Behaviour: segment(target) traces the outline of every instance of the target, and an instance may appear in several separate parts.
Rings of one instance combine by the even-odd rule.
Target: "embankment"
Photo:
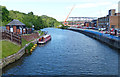
[[[11,63],[12,63],[21,58],[25,53],[25,49],[28,45],[29,47],[29,45],[31,42],[29,43],[27,44],[16,53],[5,58],[3,58],[1,63],[0,64],[0,68],[1,66],[0,70],[1,69],[10,64]],[[32,43],[35,43],[33,44],[37,43],[37,39],[33,40],[35,41],[32,41]]]
[[[118,49],[120,49],[120,38],[110,35],[102,33],[101,33],[94,31],[87,30],[81,29],[76,29],[72,28],[74,29],[70,28],[72,29],[67,29],[70,30],[74,31],[79,32],[88,36],[94,38],[107,44]]]

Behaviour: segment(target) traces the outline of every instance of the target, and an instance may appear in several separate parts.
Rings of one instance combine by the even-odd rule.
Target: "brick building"
[[[92,20],[91,23],[91,27],[96,27],[97,29],[97,20]]]
[[[110,11],[109,9],[109,12],[107,16],[99,18],[98,18],[97,22],[98,20],[97,26],[98,24],[98,28],[106,28],[106,30],[108,30],[112,28],[115,30],[115,29],[119,29],[120,27],[120,22],[118,22],[120,19],[120,13],[115,13],[115,9],[111,9]]]
[[[89,27],[91,27],[91,22],[86,22],[85,21],[84,26]]]
[[[25,24],[24,24],[18,20],[15,19],[6,25],[6,29],[12,32],[14,32],[18,34],[25,34],[26,32],[26,28]]]
[[[98,23],[97,24],[98,28],[106,28],[107,31],[109,28],[109,15],[108,15],[105,17],[98,18],[98,21],[97,19]]]
[[[120,13],[116,13],[114,16],[110,16],[110,28],[120,29]]]

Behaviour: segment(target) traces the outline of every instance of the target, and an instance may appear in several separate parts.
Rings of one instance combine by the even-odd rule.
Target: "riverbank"
[[[3,51],[1,59],[2,58],[4,58],[18,52],[21,48],[21,46],[14,43],[8,40],[2,40],[2,53]]]
[[[70,30],[74,31],[79,32],[93,38],[103,42],[109,45],[118,49],[120,49],[120,38],[119,37],[115,37],[115,36],[102,33],[95,31],[83,29],[74,28],[70,28],[67,30]]]
[[[12,46],[11,49],[8,48],[7,50],[9,50],[9,51],[7,51],[5,50],[5,52],[6,52],[3,56],[3,58],[2,58],[2,62],[0,62],[0,66],[1,68],[0,69],[4,68],[6,66],[9,65],[11,63],[15,62],[16,60],[20,59],[26,53],[25,51],[27,47],[30,45],[31,43],[36,44],[39,36],[41,36],[43,34],[42,32],[36,35],[35,34],[32,34],[32,36],[34,36],[34,38],[33,37],[31,38],[31,35],[29,35],[27,36],[25,35],[25,36],[23,36],[25,39],[22,38],[22,45],[21,46],[18,46],[19,49],[16,50],[16,47],[15,46],[17,46],[17,45],[15,45],[12,42],[10,44],[13,44],[11,45]],[[7,45],[8,42],[7,43],[5,42],[5,44]],[[14,50],[11,50],[11,49],[14,49]],[[25,38],[26,36],[27,38]],[[5,48],[5,46],[3,46]],[[7,55],[6,53],[8,53]],[[25,41],[28,40],[28,41]],[[25,39],[27,39],[25,40]],[[34,39],[34,40],[33,40]],[[10,46],[10,45],[9,45]],[[15,48],[15,49],[14,48]]]
[[[32,41],[27,44],[18,51],[18,52],[11,55],[2,59],[2,62],[0,64],[1,68],[3,68],[11,63],[15,62],[15,61],[20,59],[25,53],[25,48],[29,46],[30,43],[35,43],[33,44],[37,43],[37,39],[36,39]]]

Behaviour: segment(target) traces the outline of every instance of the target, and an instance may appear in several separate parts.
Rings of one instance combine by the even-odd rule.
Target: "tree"
[[[34,15],[32,11],[27,14],[29,15]]]
[[[32,25],[34,25],[34,28],[37,30],[48,27],[54,27],[60,25],[60,23],[55,19],[51,17],[44,15],[40,16],[34,15],[34,13],[33,12],[29,12],[28,14],[17,11],[12,11],[14,10],[9,11],[5,8],[7,7],[2,6],[2,13],[3,15],[2,16],[3,20],[2,21],[4,25],[9,24],[7,23],[14,19],[17,19],[26,25],[27,26],[25,27],[32,28]]]

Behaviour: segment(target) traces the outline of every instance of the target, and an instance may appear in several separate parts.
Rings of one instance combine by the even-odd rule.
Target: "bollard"
[[[30,49],[30,52],[34,51],[32,50],[34,49]]]

